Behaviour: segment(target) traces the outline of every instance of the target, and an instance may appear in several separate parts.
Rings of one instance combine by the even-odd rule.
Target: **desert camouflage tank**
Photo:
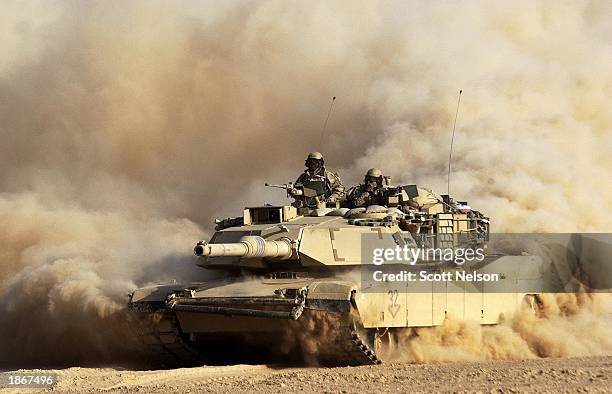
[[[391,186],[388,177],[385,181],[386,206],[350,209],[323,203],[324,183],[269,185],[289,189],[298,201],[294,205],[246,207],[241,216],[216,221],[216,231],[210,240],[198,242],[194,249],[198,265],[205,269],[225,271],[227,277],[202,283],[160,285],[136,290],[130,296],[129,307],[137,321],[135,325],[143,341],[170,365],[181,363],[189,365],[227,361],[235,357],[240,360],[287,359],[294,357],[323,364],[345,365],[376,364],[391,356],[394,345],[394,331],[440,325],[447,316],[493,325],[522,307],[537,308],[538,292],[531,289],[545,288],[545,272],[537,256],[495,254],[486,248],[489,237],[489,219],[466,204],[413,185]],[[400,250],[425,248],[484,250],[483,260],[461,264],[437,258],[375,264],[371,254],[374,249]],[[482,275],[498,275],[497,289],[489,289],[487,281],[433,281],[434,276],[476,271]],[[380,280],[388,270],[429,274],[431,281]]]

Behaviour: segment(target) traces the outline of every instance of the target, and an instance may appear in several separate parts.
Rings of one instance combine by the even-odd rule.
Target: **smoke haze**
[[[395,336],[399,350],[391,356],[397,361],[419,362],[500,359],[522,359],[540,357],[569,357],[609,355],[612,351],[612,340],[610,336],[612,318],[609,294],[584,295],[561,294],[557,295],[545,295],[542,300],[543,308],[540,316],[534,315],[531,310],[524,310],[498,326],[482,326],[474,322],[467,322],[447,318],[442,325],[434,328],[417,328],[414,333],[408,330]]]
[[[212,218],[239,213],[244,205],[283,201],[282,192],[265,190],[262,183],[295,180],[308,150],[319,150],[348,185],[359,182],[367,168],[380,167],[398,183],[416,183],[445,193],[448,150],[458,90],[464,89],[455,143],[451,194],[493,217],[493,231],[530,232],[609,231],[612,221],[612,187],[608,179],[612,165],[612,113],[608,110],[612,94],[612,4],[608,2],[471,2],[462,3],[309,1],[171,3],[158,1],[68,1],[3,1],[0,17],[0,189],[0,298],[0,328],[9,335],[0,339],[0,363],[78,363],[87,355],[108,355],[115,340],[112,319],[119,314],[127,292],[143,284],[172,279],[195,280],[204,275],[193,267],[190,249],[194,241],[210,236]],[[338,96],[325,136],[320,135],[331,96]],[[45,350],[45,361],[35,358]]]

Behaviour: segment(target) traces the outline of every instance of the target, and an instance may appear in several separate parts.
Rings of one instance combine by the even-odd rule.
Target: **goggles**
[[[382,177],[377,177],[367,176],[366,175],[365,180],[366,183],[375,182],[379,184],[382,183]]]
[[[305,161],[305,165],[308,166],[311,164],[321,164],[321,160],[315,159],[308,159]]]

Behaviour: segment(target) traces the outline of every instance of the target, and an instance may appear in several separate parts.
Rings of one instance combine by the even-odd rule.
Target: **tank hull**
[[[169,366],[210,364],[232,362],[255,362],[296,360],[326,365],[356,365],[380,363],[389,357],[382,336],[399,330],[441,325],[447,316],[488,325],[495,324],[529,304],[528,297],[538,295],[522,292],[518,280],[509,280],[516,285],[507,292],[488,292],[483,288],[443,286],[433,284],[427,289],[411,288],[407,285],[385,283],[376,288],[365,282],[339,277],[334,278],[256,279],[241,281],[202,283],[156,287],[136,290],[129,305],[142,340],[156,357],[160,352],[164,353],[164,363]],[[514,257],[512,264],[503,259],[490,264],[518,268],[522,258],[531,267],[534,263],[533,259]],[[532,280],[524,273],[525,280]]]

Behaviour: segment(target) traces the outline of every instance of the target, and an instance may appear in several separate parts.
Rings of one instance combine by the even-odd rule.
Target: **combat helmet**
[[[368,181],[372,179],[376,180],[376,181],[378,185],[382,185],[383,183],[383,175],[381,170],[377,168],[372,168],[367,171],[367,172],[364,178],[364,183],[368,184]]]
[[[366,177],[381,178],[382,176],[382,172],[380,169],[376,168],[372,168],[368,170],[366,174]]]
[[[320,162],[321,166],[325,165],[324,164],[324,160],[323,157],[321,153],[316,151],[314,152],[309,153],[305,161],[305,165],[307,165],[308,161],[311,160],[316,160]]]

